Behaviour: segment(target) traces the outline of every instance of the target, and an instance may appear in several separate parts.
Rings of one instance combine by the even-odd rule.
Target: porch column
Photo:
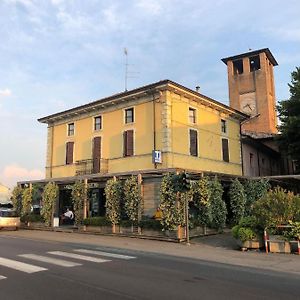
[[[87,201],[88,185],[88,179],[84,179],[85,197],[84,195],[83,206],[83,219],[86,219],[87,217]]]

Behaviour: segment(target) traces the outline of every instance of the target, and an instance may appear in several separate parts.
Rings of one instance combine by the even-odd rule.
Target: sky
[[[45,177],[47,126],[38,122],[38,118],[124,91],[125,85],[125,60],[124,47],[128,52],[128,90],[165,79],[170,79],[192,89],[199,85],[203,94],[228,105],[227,69],[221,58],[267,47],[271,50],[279,65],[274,68],[276,95],[278,101],[289,98],[288,84],[291,79],[290,75],[296,66],[300,66],[300,0],[267,0],[263,1],[219,0],[211,1],[197,0],[0,0],[0,183],[12,187],[20,180],[41,179]]]

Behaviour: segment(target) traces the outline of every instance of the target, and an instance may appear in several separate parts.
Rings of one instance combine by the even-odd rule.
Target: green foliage
[[[277,108],[279,114],[280,124],[279,129],[281,133],[279,140],[281,144],[283,149],[287,149],[288,152],[291,156],[297,163],[298,170],[296,171],[300,172],[300,129],[299,131],[300,125],[300,67],[296,67],[296,70],[291,73],[292,80],[290,85],[289,83],[290,95],[290,99],[286,100],[280,102]]]
[[[30,187],[26,187],[28,188],[23,189],[22,196],[22,206],[21,215],[25,215],[29,214],[31,210],[32,198],[32,189]]]
[[[246,198],[243,185],[242,185],[238,179],[234,179],[231,184],[230,187],[229,191],[230,203],[231,210],[233,215],[232,220],[233,224],[238,224],[240,220],[244,215],[245,208]]]
[[[191,188],[191,193],[193,198],[193,202],[196,208],[198,208],[197,216],[198,222],[202,225],[210,226],[212,219],[212,217],[210,199],[211,192],[210,190],[209,181],[207,177],[202,177],[199,181],[194,183]]]
[[[184,207],[183,199],[184,193],[182,197],[178,196],[177,195],[174,189],[172,182],[172,177],[169,173],[163,177],[160,190],[160,200],[161,202],[159,208],[162,214],[162,217],[160,221],[164,229],[171,230],[175,230],[178,225],[182,225],[184,221],[184,215],[183,211]]]
[[[251,180],[247,180],[244,186],[246,197],[245,211],[245,215],[250,215],[252,212],[252,208],[254,203],[266,194],[270,187],[269,181],[265,179],[255,180],[249,179]]]
[[[74,212],[75,218],[75,225],[79,225],[82,224],[83,218],[83,213],[84,199],[87,199],[87,190],[83,181],[78,181],[73,184],[71,194]]]
[[[124,206],[126,214],[131,222],[134,223],[138,222],[139,218],[141,217],[142,211],[142,199],[138,182],[137,177],[132,176],[126,180],[124,184],[124,198],[125,202]]]
[[[148,218],[142,218],[139,223],[139,227],[141,227],[143,229],[162,230],[163,228],[159,220],[152,219]]]
[[[225,202],[222,200],[223,189],[221,184],[216,177],[210,183],[210,202],[212,214],[212,219],[211,224],[212,228],[215,228],[220,230],[224,228],[225,227],[227,211]]]
[[[29,214],[28,214],[21,216],[20,220],[22,221],[20,222],[26,222],[24,223],[31,222],[44,222],[44,220],[42,216],[40,215],[35,214],[31,213]]]
[[[299,213],[299,196],[294,195],[292,192],[288,192],[280,187],[276,187],[275,189],[271,190],[263,197],[256,202],[253,207],[253,215],[257,218],[258,222],[263,228],[281,225],[288,224],[289,221],[300,221],[298,218],[300,214]]]
[[[18,215],[22,214],[21,213],[22,207],[22,197],[23,189],[19,186],[15,186],[12,192],[12,201],[14,209],[17,211]]]
[[[245,217],[240,219],[239,224],[234,226],[231,231],[233,237],[242,241],[243,242],[249,240],[253,240],[258,238],[259,237],[257,236],[262,234],[261,230],[258,227],[257,220],[253,217]]]
[[[120,203],[123,196],[123,190],[122,183],[117,180],[111,179],[107,181],[105,189],[106,201],[106,213],[107,217],[113,225],[119,224],[121,215],[121,207]]]
[[[290,239],[293,240],[293,239],[298,240],[300,241],[300,221],[298,222],[289,221],[289,225],[291,226],[291,229],[287,231],[285,235]]]
[[[42,196],[42,201],[43,203],[41,211],[41,215],[45,221],[45,224],[50,227],[53,216],[53,213],[55,208],[56,198],[57,200],[59,190],[58,185],[52,182],[48,182],[44,189]]]
[[[90,217],[83,220],[83,224],[85,225],[96,226],[111,226],[111,222],[105,217],[104,217],[98,216],[100,217]]]

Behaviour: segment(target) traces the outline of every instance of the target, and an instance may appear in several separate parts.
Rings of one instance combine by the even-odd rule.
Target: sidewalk
[[[95,235],[74,233],[32,230],[20,230],[16,232],[10,231],[4,231],[0,233],[0,236],[13,236],[26,239],[52,241],[60,242],[117,248],[139,251],[190,258],[199,259],[210,262],[214,262],[255,268],[295,274],[300,276],[300,258],[298,255],[286,254],[279,254],[250,251],[245,252],[234,250],[235,246],[234,241],[228,233],[221,235],[210,236],[192,239],[190,247],[184,244],[134,238],[127,237],[111,236]]]

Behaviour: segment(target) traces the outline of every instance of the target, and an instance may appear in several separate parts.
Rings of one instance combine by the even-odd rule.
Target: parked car
[[[16,230],[20,227],[20,218],[15,210],[8,208],[0,208],[0,229],[5,228],[12,228]]]

